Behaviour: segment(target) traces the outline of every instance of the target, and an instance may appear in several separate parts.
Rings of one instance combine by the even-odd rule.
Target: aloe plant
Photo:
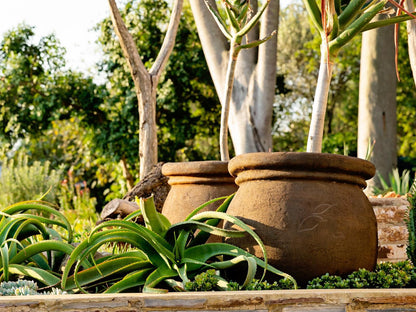
[[[69,254],[73,251],[74,247],[70,244],[72,240],[72,227],[66,218],[49,203],[40,201],[23,201],[0,210],[0,281],[8,281],[22,276],[26,278],[36,280],[44,286],[54,286],[59,284],[61,280],[62,266],[65,256]]]
[[[328,94],[332,73],[333,64],[332,61],[343,47],[347,44],[357,35],[368,30],[402,22],[416,17],[411,13],[407,11],[398,3],[393,0],[352,0],[345,4],[338,0],[321,0],[319,7],[316,0],[303,0],[307,10],[316,28],[319,32],[322,40],[320,65],[309,133],[307,147],[307,152],[321,152],[325,113],[327,104]],[[390,16],[390,10],[386,10],[386,4],[390,3],[396,7],[396,15]],[[377,14],[383,14],[386,13],[387,18],[379,21],[372,21]]]
[[[153,197],[139,200],[140,209],[122,220],[111,220],[98,225],[87,239],[74,249],[65,268],[62,278],[62,289],[67,290],[78,288],[80,292],[97,291],[109,293],[127,291],[137,291],[141,289],[145,292],[165,292],[169,289],[183,291],[186,283],[196,275],[208,269],[214,269],[222,271],[241,262],[246,262],[248,267],[244,285],[252,281],[259,267],[263,268],[263,277],[266,270],[276,274],[290,279],[296,284],[290,276],[267,264],[267,256],[262,242],[255,232],[240,220],[225,213],[232,197],[216,199],[225,201],[215,212],[200,212],[205,206],[216,200],[210,201],[194,210],[183,222],[172,224],[161,214],[157,212],[154,204]],[[246,234],[251,235],[256,241],[264,252],[264,261],[235,246],[225,243],[206,242],[210,235],[217,235],[221,237],[240,237]],[[128,244],[130,249],[120,252],[114,252],[95,261],[94,256],[101,246]],[[216,226],[222,220],[233,223],[239,227],[241,231],[220,229]],[[144,217],[145,225],[136,224],[133,220],[140,215]],[[92,264],[86,266],[85,260]],[[227,283],[223,280],[224,288]]]
[[[275,32],[259,40],[249,42],[244,40],[245,36],[255,27],[269,4],[270,0],[266,0],[254,16],[251,16],[251,11],[250,0],[220,0],[224,10],[225,16],[221,15],[218,10],[214,8],[206,1],[205,2],[208,8],[224,36],[230,41],[230,48],[228,58],[228,63],[225,82],[226,90],[225,95],[220,95],[222,107],[221,114],[220,139],[220,152],[222,161],[229,161],[228,136],[228,120],[236,66],[239,54],[241,50],[256,47],[270,39],[275,33]]]

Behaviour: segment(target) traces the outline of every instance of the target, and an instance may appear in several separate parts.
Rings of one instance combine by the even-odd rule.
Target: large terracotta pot
[[[310,153],[253,153],[237,156],[229,162],[229,172],[236,177],[236,184],[240,187],[226,212],[238,217],[253,227],[265,244],[269,261],[275,267],[294,276],[300,284],[326,273],[344,275],[360,268],[374,269],[377,257],[377,229],[376,220],[372,207],[362,190],[366,185],[365,180],[371,178],[375,173],[375,168],[372,163],[361,159],[339,155]],[[260,250],[252,240],[246,238],[226,240],[262,257]]]
[[[162,174],[169,178],[168,182],[171,186],[170,190],[163,206],[162,212],[172,223],[182,222],[193,210],[209,200],[220,197],[230,195],[235,192],[238,188],[234,181],[234,177],[231,176],[228,171],[228,162],[216,161],[195,161],[191,162],[166,163],[162,166]],[[222,202],[221,201],[208,205],[204,210],[215,210]]]

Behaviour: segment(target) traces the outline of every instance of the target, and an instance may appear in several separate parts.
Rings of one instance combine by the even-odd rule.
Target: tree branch
[[[166,35],[165,36],[161,49],[152,67],[149,72],[151,76],[155,77],[156,81],[158,80],[164,68],[173,49],[182,11],[183,4],[183,0],[176,0],[173,6],[171,17]]]
[[[115,0],[108,0],[110,6],[111,18],[117,35],[120,41],[120,44],[127,60],[134,80],[135,85],[140,93],[140,80],[149,79],[149,74],[146,69],[141,59],[134,41],[123,21],[119,11],[115,2]],[[135,81],[138,76],[139,81]]]

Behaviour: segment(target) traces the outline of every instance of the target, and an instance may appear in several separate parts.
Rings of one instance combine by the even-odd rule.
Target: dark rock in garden
[[[170,189],[170,185],[168,183],[168,178],[162,174],[161,169],[164,162],[161,162],[154,166],[150,173],[147,175],[138,183],[121,199],[115,199],[109,202],[103,209],[101,213],[101,219],[99,223],[105,220],[114,219],[121,219],[123,218],[132,212],[139,209],[138,205],[135,201],[136,198],[147,198],[153,194],[156,208],[160,212],[162,211],[162,207]],[[143,220],[137,220],[138,224]]]

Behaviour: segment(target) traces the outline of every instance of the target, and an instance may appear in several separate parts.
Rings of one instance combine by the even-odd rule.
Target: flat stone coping
[[[0,297],[0,312],[32,311],[36,312],[53,311],[65,312],[86,311],[108,312],[159,311],[245,311],[316,312],[343,312],[358,311],[379,312],[416,311],[416,289],[339,289],[335,290],[292,290],[270,291],[208,292],[196,292],[157,294],[130,293],[122,294],[70,295],[30,296],[10,296]]]

